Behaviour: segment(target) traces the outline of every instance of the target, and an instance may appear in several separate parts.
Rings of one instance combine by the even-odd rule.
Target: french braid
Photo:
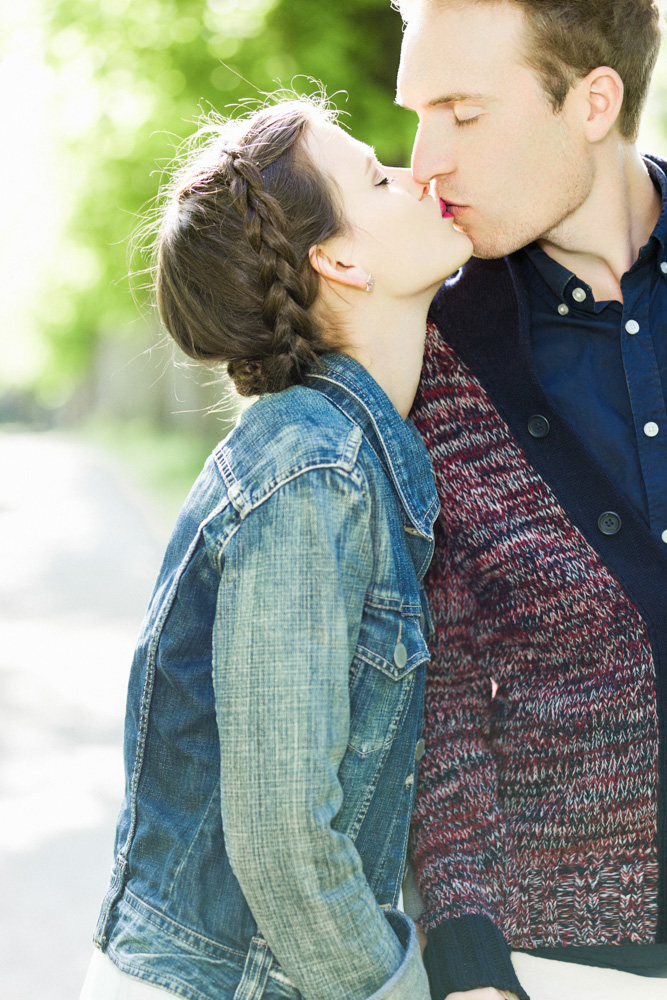
[[[262,317],[267,327],[273,331],[272,351],[257,362],[241,363],[240,371],[232,361],[227,369],[237,386],[249,378],[249,385],[242,385],[243,394],[280,390],[301,381],[303,371],[317,362],[317,349],[326,349],[320,341],[318,328],[310,311],[317,294],[317,280],[309,264],[300,268],[295,249],[286,236],[288,222],[278,200],[265,190],[261,173],[257,165],[241,153],[227,152],[231,178],[230,191],[233,203],[243,220],[248,243],[257,255],[260,286],[263,292]]]
[[[344,223],[327,181],[310,162],[302,139],[310,121],[330,119],[330,114],[309,101],[281,102],[239,121],[217,124],[207,130],[207,140],[175,177],[157,244],[156,285],[158,306],[164,326],[188,355],[210,364],[227,363],[227,371],[241,396],[279,391],[301,381],[306,369],[318,363],[318,356],[334,346],[317,324],[312,309],[318,294],[318,277],[309,262],[309,248],[342,231]]]

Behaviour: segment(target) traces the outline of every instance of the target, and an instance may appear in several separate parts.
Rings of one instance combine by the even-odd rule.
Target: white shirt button
[[[643,430],[646,436],[652,438],[658,435],[659,431],[658,425],[654,422],[647,422],[644,426]]]
[[[558,307],[558,313],[562,316],[566,316],[569,312],[569,308],[566,303],[561,303]]]
[[[664,531],[663,531],[661,536],[663,541],[663,542],[667,543],[667,530],[666,530]]]
[[[573,290],[572,295],[573,299],[577,302],[581,303],[585,301],[586,297],[586,292],[582,287],[578,287]]]
[[[663,274],[667,274],[667,262],[663,261],[660,265],[660,268]]]
[[[638,333],[640,328],[638,323],[634,320],[630,320],[626,323],[625,328],[628,334],[634,335]]]

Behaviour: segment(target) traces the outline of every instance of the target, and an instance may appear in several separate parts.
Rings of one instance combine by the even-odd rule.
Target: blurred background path
[[[112,858],[114,821],[122,793],[121,739],[126,685],[133,646],[159,564],[168,530],[163,510],[159,515],[108,455],[72,437],[56,433],[10,433],[0,437],[0,795],[0,993],[8,1000],[76,1000],[91,950],[91,937]]]

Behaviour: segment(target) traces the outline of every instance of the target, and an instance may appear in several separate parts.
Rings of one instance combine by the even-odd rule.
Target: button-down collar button
[[[663,530],[661,537],[663,542],[667,543],[667,530],[665,530],[664,532]]]
[[[424,755],[425,751],[425,741],[423,737],[418,740],[416,745],[415,752],[415,761],[420,761]]]
[[[578,287],[573,290],[572,295],[573,299],[580,304],[586,300],[586,292],[582,287]]]
[[[620,516],[616,513],[608,510],[599,516],[598,523],[599,530],[605,535],[612,536],[619,532],[622,524]]]
[[[654,422],[650,421],[645,424],[643,429],[644,433],[647,437],[652,438],[658,435],[659,431],[659,426]]]
[[[408,658],[407,654],[407,650],[405,646],[402,642],[398,642],[395,647],[394,654],[394,662],[399,669],[402,669],[406,666]]]
[[[660,265],[660,270],[661,270],[663,274],[667,274],[667,261],[663,261]]]
[[[637,321],[633,320],[630,320],[626,323],[625,328],[628,334],[633,335],[638,334],[640,327]]]
[[[568,315],[569,311],[569,307],[565,303],[561,303],[558,307],[558,313],[562,316]]]
[[[538,414],[531,416],[528,422],[528,430],[531,436],[538,439],[544,438],[550,433],[550,425],[548,419],[541,415]]]

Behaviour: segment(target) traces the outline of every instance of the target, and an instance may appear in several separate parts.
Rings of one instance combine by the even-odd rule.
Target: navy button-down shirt
[[[647,160],[646,165],[662,198],[662,210],[652,235],[621,282],[623,301],[595,301],[591,287],[532,243],[518,255],[530,302],[532,347],[536,369],[545,391],[613,481],[649,525],[651,532],[667,543],[667,287],[667,177],[657,165]]]

